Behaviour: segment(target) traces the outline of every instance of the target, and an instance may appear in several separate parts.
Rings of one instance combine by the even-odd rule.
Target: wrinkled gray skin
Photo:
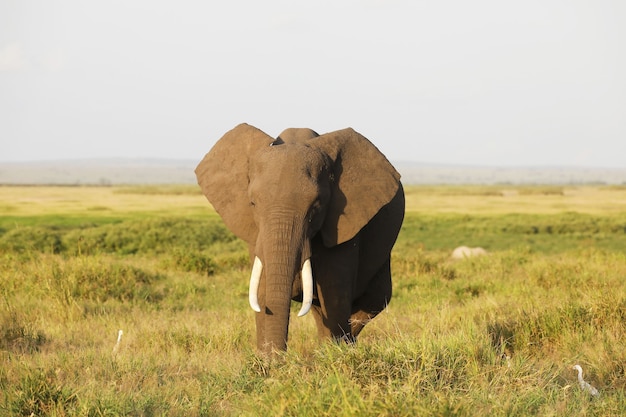
[[[277,350],[285,350],[287,345],[290,304],[292,300],[302,301],[302,267],[307,259],[311,259],[314,288],[312,309],[320,336],[353,342],[365,325],[387,306],[392,296],[390,256],[404,217],[404,194],[398,173],[372,143],[351,128],[320,135],[309,129],[287,129],[275,139],[251,126],[242,123],[224,135],[198,165],[196,175],[203,192],[232,231],[248,243],[251,261],[258,257],[263,267],[258,288],[258,304],[261,312],[256,313],[257,347],[262,353],[269,354]]]

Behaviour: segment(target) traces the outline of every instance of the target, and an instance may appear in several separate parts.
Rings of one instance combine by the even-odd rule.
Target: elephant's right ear
[[[203,193],[223,219],[226,225],[235,235],[249,243],[255,244],[258,231],[254,222],[252,210],[248,196],[249,174],[249,164],[250,156],[260,148],[271,144],[275,140],[260,130],[247,124],[240,124],[225,134],[206,155],[195,169],[196,176]]]

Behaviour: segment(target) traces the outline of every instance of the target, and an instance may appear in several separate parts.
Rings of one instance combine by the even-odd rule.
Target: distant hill
[[[136,159],[87,159],[85,160],[65,160],[26,162],[0,162],[0,184],[48,184],[71,185],[109,185],[132,184],[175,184],[196,183],[194,169],[199,161],[185,160]]]
[[[540,184],[546,185],[589,184],[626,184],[626,168],[563,167],[490,167],[429,164],[399,161],[394,163],[395,167],[402,175],[403,182],[407,184]]]
[[[196,183],[194,169],[199,161],[195,160],[127,159],[95,159],[91,160],[68,160],[25,162],[0,162],[0,184],[15,185],[111,185],[134,184],[189,184]],[[393,162],[400,173],[405,184],[600,184],[626,184],[626,168],[554,167],[484,167],[429,164],[403,161]]]

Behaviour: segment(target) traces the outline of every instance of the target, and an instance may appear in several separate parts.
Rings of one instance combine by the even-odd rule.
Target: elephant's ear
[[[309,143],[320,148],[329,155],[333,162],[332,174],[333,185],[332,196],[321,232],[325,246],[330,247],[345,242],[355,236],[378,212],[381,208],[391,201],[396,194],[400,185],[400,175],[381,152],[367,138],[350,128],[321,135],[317,138],[311,139]]]
[[[249,243],[254,243],[258,232],[255,224],[248,194],[249,176],[249,161],[252,154],[262,147],[271,145],[274,139],[260,130],[247,124],[240,124],[225,134],[206,155],[195,169],[196,176],[203,193],[223,219],[227,227],[237,236]]]

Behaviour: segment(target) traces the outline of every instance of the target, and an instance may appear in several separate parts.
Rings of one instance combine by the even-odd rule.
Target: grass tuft
[[[74,414],[78,398],[76,392],[59,384],[55,372],[51,370],[35,369],[30,371],[21,377],[17,387],[13,387],[12,392],[15,396],[7,410],[14,415],[32,416],[55,415],[70,415]]]
[[[37,352],[46,343],[47,339],[44,332],[37,328],[36,324],[19,312],[12,310],[0,312],[0,350],[21,354],[31,354]]]

